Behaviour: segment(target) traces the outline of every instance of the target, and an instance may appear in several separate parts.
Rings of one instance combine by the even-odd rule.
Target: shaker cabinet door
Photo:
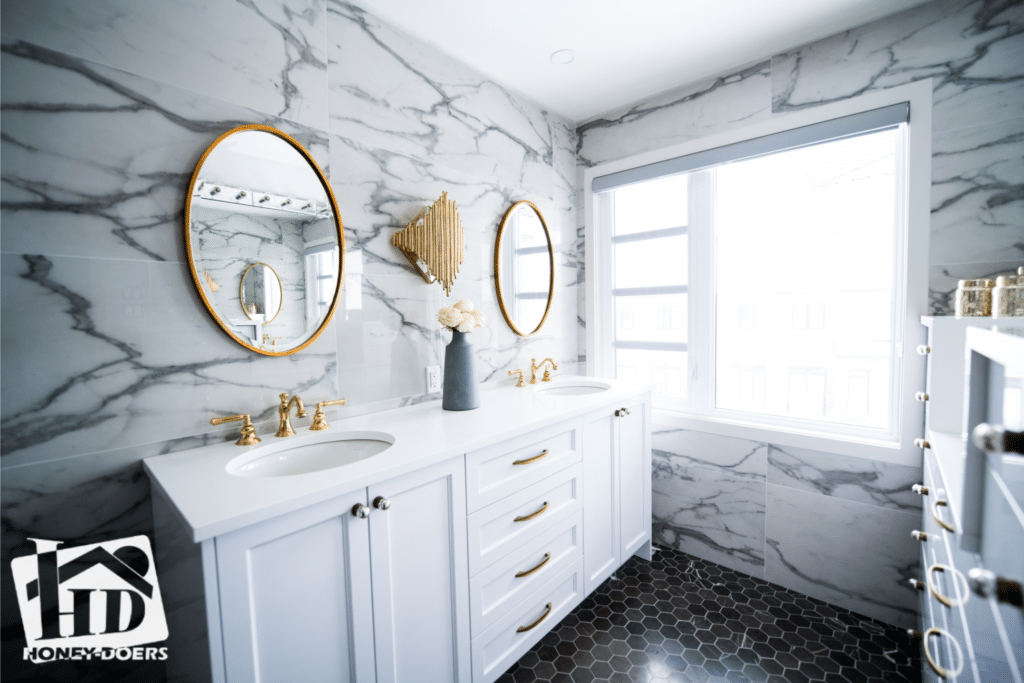
[[[230,683],[314,681],[361,682],[375,680],[367,519],[352,516],[352,506],[366,503],[366,489],[218,537],[216,544],[226,680]]]
[[[645,423],[647,419],[646,404],[638,402],[626,405],[626,410],[616,419],[618,430],[619,464],[620,528],[622,549],[621,558],[623,562],[636,552],[651,538],[652,522],[651,500],[652,492],[652,479],[650,449]]]
[[[369,487],[370,548],[378,683],[470,683],[469,583],[467,561],[466,503],[464,458],[460,457]]]

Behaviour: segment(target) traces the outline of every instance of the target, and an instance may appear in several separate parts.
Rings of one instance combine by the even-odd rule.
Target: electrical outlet
[[[440,366],[435,365],[426,368],[426,377],[427,393],[435,393],[441,391],[441,377]]]

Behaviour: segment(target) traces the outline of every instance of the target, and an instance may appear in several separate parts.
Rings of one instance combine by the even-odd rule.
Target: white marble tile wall
[[[148,484],[139,462],[145,457],[230,438],[238,429],[211,428],[210,417],[250,411],[261,434],[273,429],[278,392],[299,393],[307,402],[342,396],[350,402],[333,414],[353,414],[441,397],[425,394],[425,366],[442,364],[447,337],[435,319],[437,309],[460,298],[471,298],[487,315],[487,328],[473,333],[480,381],[498,381],[533,357],[555,357],[562,374],[575,374],[578,366],[576,168],[576,126],[348,4],[315,0],[136,3],[124,0],[4,2],[2,69],[2,234],[0,244],[1,371],[5,381],[0,403],[3,541],[2,621],[5,637],[20,623],[7,567],[11,557],[31,550],[27,537],[53,538],[76,544],[152,530]],[[309,349],[283,358],[260,356],[235,345],[209,318],[195,293],[184,258],[181,220],[188,179],[203,150],[222,132],[247,122],[277,126],[304,144],[327,174],[338,199],[350,258],[342,307],[323,335]],[[542,333],[526,341],[512,334],[499,313],[490,272],[496,228],[507,206],[520,198],[535,201],[548,218],[557,255],[555,306]],[[450,300],[436,284],[425,284],[388,240],[444,190],[457,202],[466,228],[467,254]],[[4,679],[32,675],[4,654]]]
[[[770,58],[769,62],[665,93],[583,123],[578,129],[580,167],[653,150],[867,92],[931,77],[933,85],[932,231],[929,259],[931,312],[950,315],[957,279],[1009,273],[1024,262],[1024,179],[1022,168],[1024,120],[1024,6],[1019,2],[987,2],[983,0],[938,0]],[[921,478],[919,469],[655,426],[655,523],[663,541],[739,569],[731,552],[759,538],[743,525],[731,543],[722,540],[722,530],[709,531],[703,501],[724,497],[735,509],[760,510],[765,522],[761,552],[763,576],[809,594],[894,623],[911,624],[915,596],[895,582],[912,562],[907,524],[919,517],[918,504],[906,489]],[[834,529],[847,518],[877,534],[876,545],[835,539]],[[829,581],[830,566],[816,559],[817,546],[847,561],[842,587]]]
[[[920,468],[807,450],[681,429],[655,427],[653,446],[654,472],[652,507],[655,541],[893,624],[913,626],[916,595],[901,579],[911,577],[917,563],[917,546],[909,537],[910,530],[920,524],[920,500],[909,488],[921,478]],[[826,560],[838,559],[844,569],[838,570]]]

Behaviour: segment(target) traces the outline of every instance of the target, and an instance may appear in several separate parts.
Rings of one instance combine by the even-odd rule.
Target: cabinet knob
[[[917,353],[921,355],[928,355],[931,351],[931,347],[927,345],[918,345],[917,348]]]
[[[912,538],[915,540],[923,542],[927,541],[928,537],[928,533],[917,530],[913,530],[911,534]]]
[[[976,426],[972,433],[972,440],[979,449],[989,453],[1016,453],[1024,455],[1024,432],[1016,432],[1004,429],[1001,425],[993,425],[986,423],[981,423]]]
[[[930,442],[923,438],[918,438],[913,440],[913,445],[915,448],[930,449]]]
[[[974,568],[968,571],[968,582],[972,590],[981,597],[987,599],[995,595],[998,602],[1010,604],[1019,608],[1024,607],[1024,587],[1019,581],[997,576],[994,572],[980,568]]]
[[[370,508],[362,504],[357,503],[352,507],[351,511],[352,515],[358,518],[363,519],[367,518],[370,512]]]
[[[379,496],[374,499],[373,503],[373,507],[380,510],[385,510],[389,509],[391,504],[389,500],[383,496]]]
[[[917,494],[923,496],[927,496],[929,492],[928,487],[920,484],[916,484],[912,486],[912,491]]]
[[[911,587],[919,591],[925,591],[925,585],[922,581],[912,578],[907,581]]]
[[[915,400],[919,402],[925,402],[929,400],[931,396],[926,392],[915,392]]]
[[[615,416],[618,417],[622,417],[627,416],[631,413],[630,412],[627,408],[624,407],[615,411]]]

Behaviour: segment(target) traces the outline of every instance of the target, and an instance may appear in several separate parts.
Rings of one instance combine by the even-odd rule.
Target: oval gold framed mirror
[[[299,142],[280,130],[262,125],[247,125],[230,130],[217,138],[203,154],[192,175],[185,207],[186,252],[191,275],[204,306],[220,328],[239,344],[255,352],[273,356],[289,355],[305,348],[323,332],[339,304],[344,274],[344,232],[335,198],[327,179],[310,154]]]
[[[543,215],[537,206],[528,200],[515,202],[506,212],[499,227],[495,245],[494,274],[497,299],[503,315],[511,329],[520,336],[529,337],[538,333],[546,321],[552,306],[554,290],[554,251],[549,231]]]
[[[249,266],[244,272],[239,284],[239,302],[243,312],[248,319],[257,321],[267,324],[271,323],[276,319],[280,312],[283,299],[283,287],[279,277],[272,267],[264,263],[257,262]]]

